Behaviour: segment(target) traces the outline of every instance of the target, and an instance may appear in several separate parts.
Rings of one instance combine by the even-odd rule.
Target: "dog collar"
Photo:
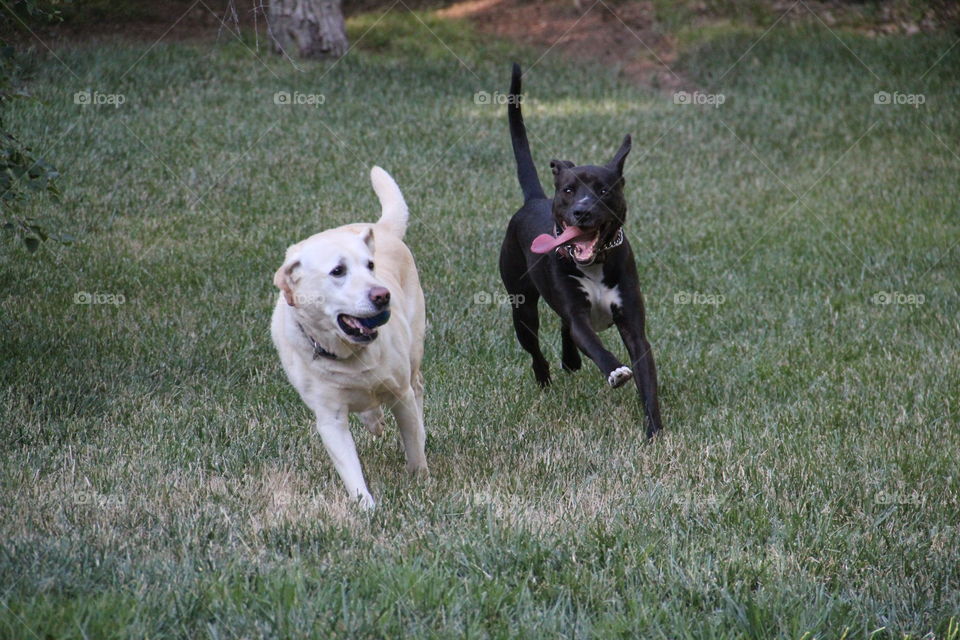
[[[598,256],[602,253],[619,246],[624,242],[624,234],[623,227],[620,227],[617,232],[614,238],[609,242],[595,251],[593,259],[588,263],[584,263],[580,266],[589,266],[595,263]],[[555,249],[558,256],[562,258],[572,258],[567,244]],[[554,235],[559,236],[561,231],[555,222]]]
[[[615,248],[623,243],[624,239],[624,232],[622,227],[620,227],[615,237],[609,242],[600,249],[598,253],[609,250]]]
[[[297,325],[303,334],[311,344],[313,348],[313,359],[315,360],[321,357],[334,360],[338,359],[337,355],[324,349],[311,335],[307,333],[303,326],[298,321]]]

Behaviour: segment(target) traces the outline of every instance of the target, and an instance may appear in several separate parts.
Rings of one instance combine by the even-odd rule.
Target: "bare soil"
[[[667,89],[675,89],[684,83],[680,75],[670,69],[676,60],[676,47],[672,40],[655,29],[654,8],[651,2],[637,1],[611,3],[586,0],[579,2],[530,2],[523,0],[463,0],[440,10],[437,15],[468,20],[481,32],[516,41],[542,51],[544,55],[559,55],[571,58],[598,61],[634,81]]]

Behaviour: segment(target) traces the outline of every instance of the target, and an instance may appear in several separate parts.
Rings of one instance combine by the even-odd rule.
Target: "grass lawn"
[[[77,238],[72,247],[48,243],[33,257],[11,240],[0,245],[0,638],[504,637],[789,638],[960,638],[960,297],[960,110],[960,52],[955,35],[867,38],[818,26],[727,33],[688,47],[675,69],[720,106],[675,103],[671,96],[625,84],[603,69],[519,50],[440,21],[428,21],[397,13],[363,36],[377,16],[357,16],[350,25],[357,50],[338,64],[289,63],[243,44],[75,45],[29,58],[30,90],[41,100],[14,104],[9,124],[63,171],[61,206],[37,200],[35,214]],[[392,172],[411,205],[410,245],[418,260],[428,308],[426,421],[431,479],[408,480],[392,427],[380,438],[354,431],[377,511],[364,515],[349,503],[312,426],[312,416],[286,381],[269,338],[273,275],[288,245],[321,229],[378,215],[366,174],[374,162]],[[542,179],[551,157],[589,163],[608,159],[627,131],[635,137],[627,164],[628,228],[646,298],[649,332],[659,365],[665,432],[650,445],[644,442],[641,407],[631,386],[611,391],[591,364],[572,377],[559,371],[559,323],[548,314],[542,334],[554,364],[554,386],[541,393],[511,330],[508,306],[483,301],[502,292],[495,265],[505,223],[520,203],[503,104],[477,104],[476,92],[505,92],[513,57],[526,66],[526,122]],[[121,106],[74,104],[75,91],[124,95]],[[278,91],[324,98],[321,106],[274,104]],[[874,104],[877,91],[922,97],[924,105]],[[613,330],[604,341],[624,352]]]

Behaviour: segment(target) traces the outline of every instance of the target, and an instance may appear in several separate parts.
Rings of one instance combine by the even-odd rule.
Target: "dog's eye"
[[[367,265],[368,269],[371,271],[373,271],[375,266],[373,261],[369,261]]]
[[[565,187],[562,191],[566,194],[572,194],[574,191],[575,190],[571,187]]]
[[[605,188],[601,188],[598,193],[602,196],[607,194],[608,192],[609,191]]]
[[[342,265],[338,265],[330,271],[330,275],[336,277],[340,277],[346,274],[346,268]]]

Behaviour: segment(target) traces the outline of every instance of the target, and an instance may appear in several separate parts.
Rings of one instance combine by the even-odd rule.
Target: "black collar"
[[[303,334],[311,344],[313,348],[313,359],[315,360],[320,357],[334,360],[339,359],[337,355],[328,351],[321,346],[311,335],[307,333],[303,326],[298,322],[298,326]]]

